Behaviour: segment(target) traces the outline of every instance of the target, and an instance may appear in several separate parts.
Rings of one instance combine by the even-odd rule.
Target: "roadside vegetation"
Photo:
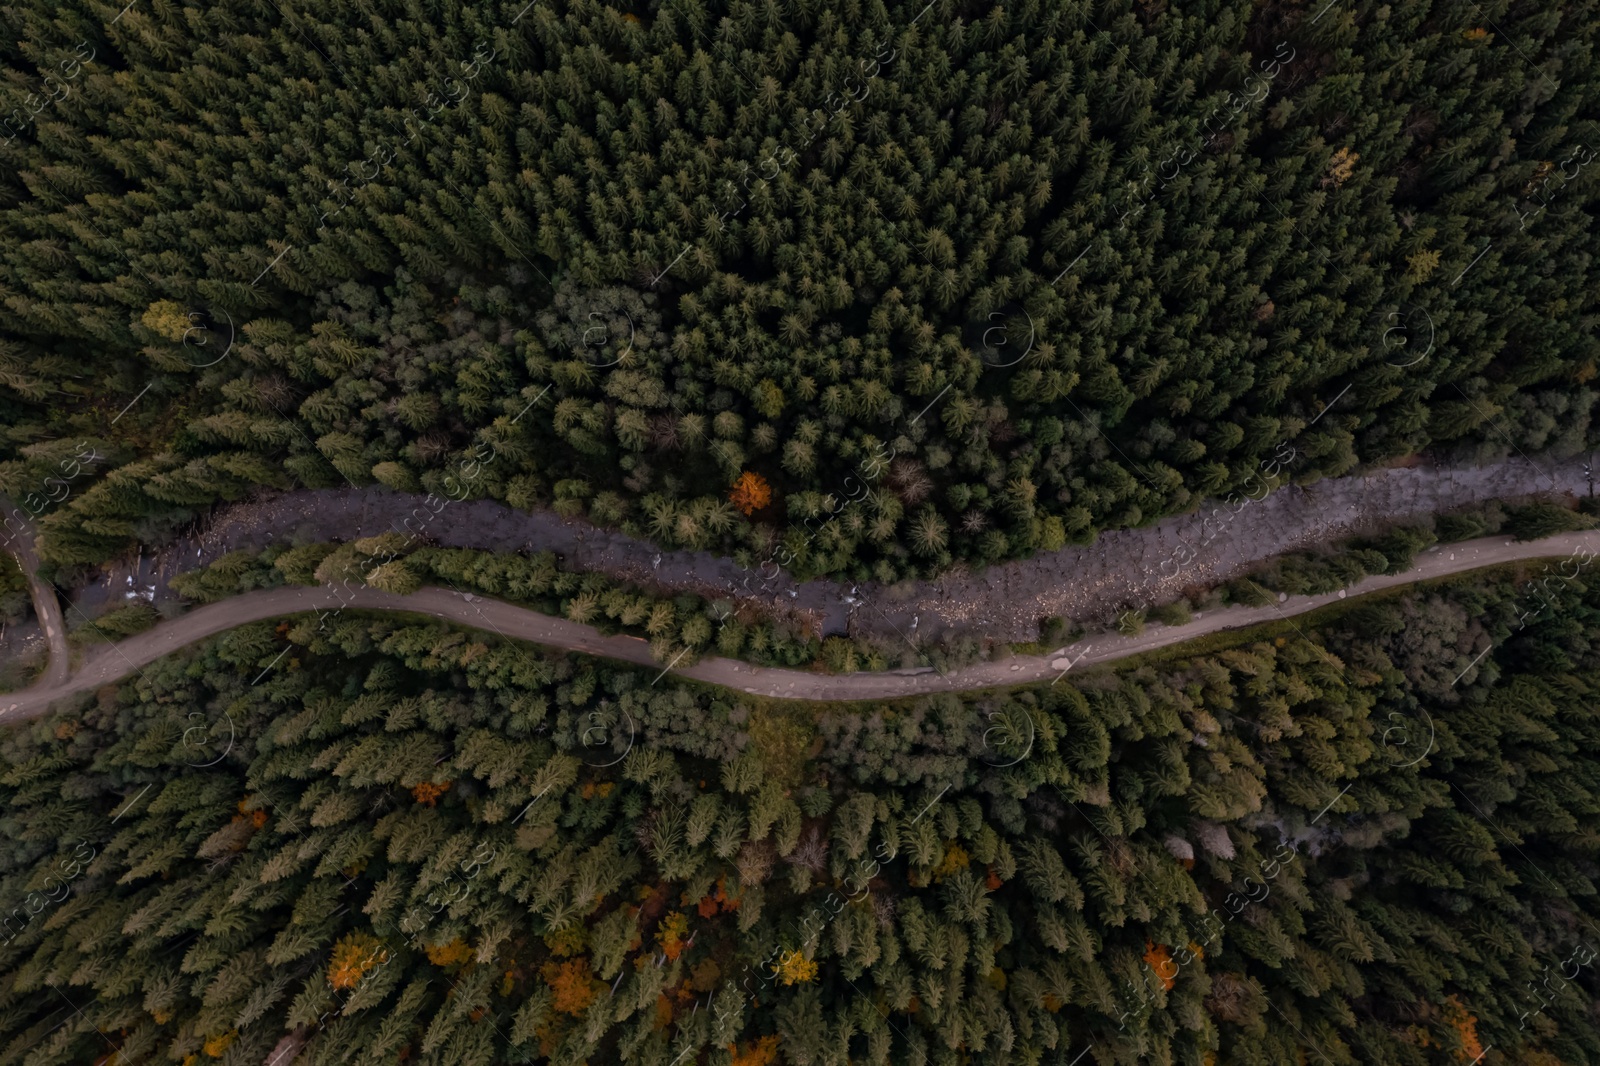
[[[262,1060],[293,1047],[304,1061],[560,1062],[628,1057],[651,1066],[842,1061],[1068,1061],[1092,1044],[1097,1062],[1467,1062],[1491,1045],[1513,1061],[1583,1063],[1600,1056],[1592,1014],[1599,868],[1585,827],[1598,817],[1600,595],[1577,579],[1530,591],[1497,574],[1346,610],[1308,630],[1014,690],[830,708],[756,700],[433,624],[348,615],[249,625],[6,734],[0,744],[0,897],[9,911],[0,956],[0,1049],[17,1062]]]

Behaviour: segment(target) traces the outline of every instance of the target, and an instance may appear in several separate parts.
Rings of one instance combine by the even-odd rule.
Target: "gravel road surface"
[[[1082,665],[1105,663],[1216,632],[1298,615],[1342,599],[1510,561],[1540,558],[1576,560],[1586,551],[1583,563],[1551,568],[1556,573],[1595,565],[1587,560],[1600,554],[1600,529],[1527,542],[1490,538],[1435,547],[1419,556],[1415,568],[1402,574],[1369,577],[1343,591],[1316,596],[1297,596],[1262,608],[1233,607],[1201,615],[1181,627],[1153,626],[1138,636],[1098,636],[1048,654],[977,664],[941,675],[931,671],[831,675],[759,666],[713,657],[670,671],[676,675],[760,696],[813,701],[871,700],[945,691],[962,691],[1042,681]],[[329,587],[291,587],[247,593],[198,609],[115,644],[99,647],[72,676],[0,698],[0,724],[43,715],[52,702],[129,677],[149,664],[188,645],[249,622],[340,606],[341,598]],[[345,606],[360,609],[397,610],[426,615],[507,637],[656,668],[644,639],[602,635],[590,627],[482,597],[427,587],[407,597],[366,588],[343,593]]]

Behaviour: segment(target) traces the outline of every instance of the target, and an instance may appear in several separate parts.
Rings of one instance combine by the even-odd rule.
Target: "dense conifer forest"
[[[42,516],[46,561],[61,566],[105,560],[258,486],[373,484],[556,508],[679,546],[742,549],[797,571],[887,579],[1058,547],[1260,483],[1334,474],[1424,449],[1574,454],[1590,437],[1595,349],[1595,3],[1333,2],[786,3],[400,2],[301,5],[11,3],[0,84],[0,487]]]
[[[263,1062],[294,1047],[303,1062],[790,1063],[1588,1063],[1597,1061],[1597,863],[1600,594],[1564,573],[1531,589],[1513,572],[1390,597],[1213,651],[1078,675],[1036,688],[821,710],[731,697],[614,665],[507,644],[481,634],[352,613],[247,626],[6,735],[0,749],[1,1059],[21,1063]]]
[[[1592,528],[1596,429],[1600,1],[1318,0],[334,0],[6,0],[0,46],[0,710],[0,1065],[1099,1066],[1600,1065],[1600,601],[1587,550],[1364,595],[1336,591],[1459,547],[1526,561],[1523,541]],[[941,628],[920,596],[946,579],[1224,501],[1232,513],[1278,489],[1395,465],[1419,479],[1511,457],[1529,479],[1359,528],[1332,515],[1203,583],[1130,605],[1106,579],[1074,581],[1101,616],[1018,598],[1033,666],[1023,675],[974,596],[962,628]],[[647,640],[660,670],[529,645],[406,610],[345,610],[240,623],[227,602],[259,589],[254,616],[305,608],[306,586],[364,586],[369,608],[432,584]],[[792,588],[732,603],[694,561],[879,593],[914,616],[893,646],[828,629]],[[346,488],[352,524],[376,498],[429,516],[473,498],[509,505],[518,534],[461,547],[417,527],[294,530],[309,489]],[[1014,687],[842,704],[741,695],[754,664],[836,672],[896,694],[979,658]],[[1208,612],[1206,636],[1023,685],[1083,623],[1130,637]],[[629,536],[642,562],[581,565],[522,532],[543,523],[608,549]],[[202,532],[282,503],[282,534],[201,550]],[[173,628],[205,611],[233,628],[182,650]],[[720,688],[671,675],[714,654],[739,672]],[[1325,593],[1333,606],[1294,616],[1280,601]],[[1222,633],[1224,603],[1267,624]],[[144,666],[105,670],[140,639]],[[626,641],[566,645],[629,656]]]

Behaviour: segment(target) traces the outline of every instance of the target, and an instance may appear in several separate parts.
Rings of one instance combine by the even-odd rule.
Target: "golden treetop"
[[[749,515],[767,506],[771,501],[771,490],[769,484],[761,475],[747,470],[742,473],[732,486],[729,499],[745,514]]]

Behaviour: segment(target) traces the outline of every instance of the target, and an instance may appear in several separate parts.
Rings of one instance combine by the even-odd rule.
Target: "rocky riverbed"
[[[1518,456],[1481,466],[1441,466],[1428,462],[1282,488],[1259,500],[1217,504],[1143,528],[1103,533],[1095,543],[977,570],[957,570],[938,579],[882,587],[823,580],[797,582],[784,573],[765,583],[728,558],[707,552],[662,550],[649,542],[546,511],[521,512],[491,501],[450,502],[435,514],[419,496],[377,487],[274,492],[218,510],[208,522],[161,551],[109,567],[102,579],[76,597],[86,615],[133,598],[159,603],[174,598],[166,584],[173,574],[197,568],[234,549],[261,549],[272,543],[347,540],[410,527],[439,545],[499,551],[554,551],[570,567],[602,571],[662,592],[691,592],[732,599],[820,631],[913,641],[964,634],[1014,642],[1035,639],[1041,618],[1104,619],[1119,610],[1168,603],[1188,587],[1220,584],[1281,553],[1336,541],[1490,499],[1585,494],[1591,490],[1581,461]]]

